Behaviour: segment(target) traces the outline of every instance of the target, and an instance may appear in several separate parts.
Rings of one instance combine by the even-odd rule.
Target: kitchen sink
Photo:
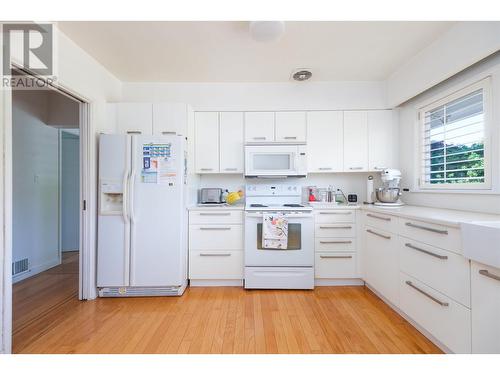
[[[462,246],[464,256],[470,259],[493,267],[500,268],[500,221],[473,221],[475,222],[461,223]]]

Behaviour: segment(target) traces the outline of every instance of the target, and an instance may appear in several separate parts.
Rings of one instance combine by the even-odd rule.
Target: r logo
[[[53,75],[53,26],[49,23],[44,24],[26,23],[4,23],[2,26],[3,50],[3,74],[7,76],[11,74],[11,56],[22,59],[21,63],[24,68],[37,75],[44,76],[49,76]]]

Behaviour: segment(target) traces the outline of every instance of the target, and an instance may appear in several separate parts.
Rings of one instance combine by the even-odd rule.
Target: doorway
[[[13,353],[29,345],[31,339],[37,337],[50,327],[50,322],[60,318],[61,314],[69,305],[78,303],[80,287],[80,227],[80,148],[80,102],[54,89],[46,90],[16,90],[12,92],[12,324]]]

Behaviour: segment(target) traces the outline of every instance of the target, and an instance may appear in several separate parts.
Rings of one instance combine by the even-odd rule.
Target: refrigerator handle
[[[123,219],[126,224],[129,220],[128,215],[128,185],[129,174],[127,169],[124,173],[123,178],[122,185],[123,183],[122,208],[122,213]]]
[[[129,202],[129,207],[128,207],[130,215],[130,219],[132,223],[135,223],[135,219],[134,198],[134,190],[136,178],[136,172],[135,165],[132,169],[131,173],[130,182],[130,188],[129,195],[130,199]]]

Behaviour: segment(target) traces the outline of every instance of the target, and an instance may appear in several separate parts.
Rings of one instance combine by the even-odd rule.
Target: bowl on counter
[[[376,196],[377,200],[383,203],[393,203],[397,202],[401,194],[400,188],[377,188],[376,191]]]

